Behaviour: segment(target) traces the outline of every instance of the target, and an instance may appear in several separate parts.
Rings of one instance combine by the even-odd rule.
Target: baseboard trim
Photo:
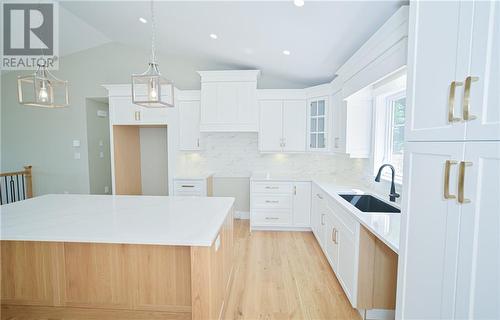
[[[237,219],[249,220],[250,218],[250,212],[246,211],[235,211],[234,214],[234,218]]]
[[[250,230],[251,228],[251,231],[297,231],[311,231],[311,227],[306,227],[286,226],[259,226],[251,225]]]
[[[395,310],[381,309],[370,309],[366,310],[362,309],[358,309],[358,311],[363,319],[366,320],[394,320],[395,318]]]

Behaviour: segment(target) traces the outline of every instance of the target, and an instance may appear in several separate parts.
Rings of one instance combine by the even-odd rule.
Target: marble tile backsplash
[[[372,163],[369,159],[351,159],[348,155],[338,154],[323,154],[319,153],[293,154],[274,153],[270,154],[258,152],[258,133],[207,133],[202,135],[200,143],[204,149],[197,152],[180,152],[177,161],[177,171],[181,173],[204,172],[214,172],[215,177],[249,177],[254,172],[286,173],[287,175],[333,181],[339,184],[352,186],[370,190],[384,196],[389,193],[389,183],[385,182],[378,183],[374,182]],[[398,192],[402,191],[398,187]]]

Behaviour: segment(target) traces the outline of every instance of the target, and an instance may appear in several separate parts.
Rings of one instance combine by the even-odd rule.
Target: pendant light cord
[[[151,55],[152,63],[156,63],[155,46],[155,26],[154,7],[154,2],[155,1],[151,0],[151,6],[150,4],[151,14],[151,24],[152,28],[151,41]]]

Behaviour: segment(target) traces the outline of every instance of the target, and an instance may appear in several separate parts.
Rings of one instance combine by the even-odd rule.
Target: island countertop
[[[227,197],[183,197],[149,196],[93,195],[69,195],[51,194],[1,206],[1,240],[72,242],[129,244],[196,246],[211,246],[234,203],[234,198]]]

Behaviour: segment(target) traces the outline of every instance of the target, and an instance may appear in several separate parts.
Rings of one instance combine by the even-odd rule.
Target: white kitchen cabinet
[[[305,101],[297,100],[285,100],[283,103],[283,152],[304,152],[306,149],[306,106]]]
[[[256,95],[257,89],[257,78],[259,74],[259,70],[233,70],[231,71],[199,71],[201,78],[201,110],[200,131],[253,132],[258,131],[258,108]]]
[[[459,240],[458,269],[456,288],[455,317],[465,319],[500,319],[500,313],[499,305],[500,289],[500,202],[498,198],[500,194],[500,142],[472,142],[465,144],[465,155],[463,159],[467,164],[464,168],[464,197],[470,201],[461,205]]]
[[[311,182],[284,181],[262,180],[251,180],[250,203],[250,224],[252,229],[266,228],[269,229],[281,229],[304,230],[310,228],[311,205]]]
[[[293,186],[293,222],[294,226],[298,226],[309,227],[311,219],[311,182],[295,182]]]
[[[176,177],[174,180],[174,196],[195,196],[199,197],[206,196],[213,196],[213,177],[212,174],[198,177]]]
[[[474,11],[470,65],[468,74],[476,79],[471,83],[470,92],[469,113],[476,118],[467,122],[466,135],[466,140],[500,140],[500,38],[500,3],[497,1],[476,1],[474,4]],[[467,106],[462,105],[462,110]]]
[[[498,198],[500,191],[500,142],[443,142],[421,143],[415,142],[407,144],[405,152],[405,179],[409,185],[405,187],[405,194],[410,200],[404,209],[406,221],[406,235],[402,244],[400,270],[404,271],[400,275],[401,292],[400,311],[405,318],[498,318],[498,300],[500,272],[499,265],[500,252],[499,219],[500,205]],[[418,308],[418,301],[425,300],[426,308]],[[454,161],[447,166],[446,160]]]
[[[311,229],[318,240],[320,238],[321,220],[321,208],[323,205],[324,195],[320,188],[313,184],[312,188],[311,201]]]
[[[431,142],[421,143],[415,142],[405,144],[404,166],[405,170],[404,174],[405,180],[403,195],[411,201],[402,208],[403,217],[406,222],[406,244],[403,238],[400,247],[400,256],[404,256],[404,263],[399,267],[402,277],[398,282],[404,292],[401,308],[404,318],[412,319],[423,318],[452,318],[454,305],[453,294],[456,276],[456,257],[458,253],[457,243],[460,221],[460,207],[455,198],[457,194],[458,172],[458,163],[463,158],[464,144],[460,142],[441,143],[437,142]],[[421,307],[421,299],[425,300],[425,308]],[[447,161],[454,161],[447,165]]]
[[[437,140],[462,140],[465,136],[465,123],[460,120],[459,110],[461,85],[466,76],[468,31],[470,27],[470,22],[465,11],[471,11],[465,8],[469,3],[458,1],[451,1],[433,2],[419,1],[411,4],[410,9],[409,36],[408,81],[407,96],[412,98],[407,99],[406,126],[405,138],[409,141],[424,140],[430,141]]]
[[[307,112],[308,112],[307,135],[308,150],[311,151],[324,152],[329,151],[329,113],[329,100],[327,96],[323,97],[309,98]]]
[[[200,150],[200,132],[199,128],[200,122],[200,101],[178,101],[179,115],[179,128],[180,132],[179,139],[179,149],[185,151]]]
[[[451,2],[414,2],[410,7],[408,88],[407,95],[412,98],[407,100],[407,122],[406,137],[407,141],[425,141],[500,140],[500,93],[497,89],[500,85],[500,63],[498,57],[500,53],[500,4],[495,1],[479,1],[469,2],[453,1]]]
[[[335,273],[339,272],[338,271],[338,267],[339,255],[338,235],[336,232],[336,226],[338,225],[338,221],[335,215],[331,214],[326,214],[324,218],[324,227],[322,239],[324,243],[323,247],[325,252],[326,257]]]
[[[333,152],[338,153],[346,153],[346,131],[347,115],[346,104],[343,98],[342,91],[337,91],[332,97],[331,105],[332,107],[332,122],[333,122],[331,147]]]
[[[167,122],[169,109],[165,108],[146,108],[133,104],[130,97],[111,97],[109,105],[110,107],[110,122],[115,125],[154,124],[166,124]]]
[[[269,100],[267,101],[260,101],[260,118],[259,141],[259,151],[264,152],[281,152],[283,147],[283,129],[282,124],[283,108],[283,104],[281,100]]]
[[[338,248],[338,259],[337,272],[338,278],[348,298],[354,306],[355,296],[354,298],[355,291],[354,287],[355,283],[356,265],[355,266],[356,260],[355,256],[356,252],[356,242],[355,238],[356,234],[349,230],[344,224],[340,223],[335,226],[335,238]]]
[[[306,148],[306,108],[305,101],[299,100],[260,100],[260,110],[259,149],[262,152],[304,152]]]

